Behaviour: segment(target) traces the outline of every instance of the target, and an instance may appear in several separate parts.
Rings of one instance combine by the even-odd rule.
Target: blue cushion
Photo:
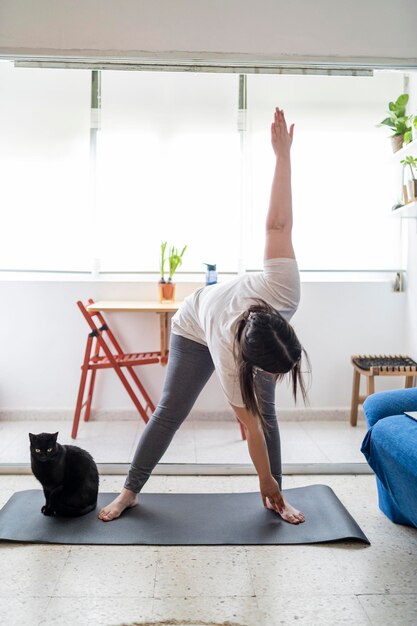
[[[368,397],[365,401],[363,405],[364,412],[367,423],[371,427],[379,420],[388,416],[392,416],[402,414],[406,411],[417,411],[417,388],[411,388],[407,389],[402,389],[379,392]]]
[[[399,395],[394,398],[387,396],[396,392],[382,392],[368,398],[374,402],[367,403],[366,414],[371,426],[364,439],[361,450],[365,456],[369,464],[376,474],[380,508],[392,521],[417,527],[417,422],[402,414],[392,415],[382,418],[382,414],[386,411],[385,402],[381,402],[382,398],[376,397],[386,393],[384,401],[388,400],[391,407],[395,403],[399,404],[401,399]],[[404,396],[402,404],[408,406],[410,391],[417,398],[417,388],[398,391]],[[416,403],[413,408],[417,408]]]

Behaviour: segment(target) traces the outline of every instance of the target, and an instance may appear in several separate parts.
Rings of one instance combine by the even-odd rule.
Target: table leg
[[[160,341],[161,361],[161,365],[165,366],[167,364],[168,356],[168,312],[163,312],[158,314],[160,317]]]
[[[360,375],[358,371],[354,368],[353,373],[352,397],[351,404],[351,409],[350,422],[351,426],[357,426],[358,410],[359,399],[360,385]]]

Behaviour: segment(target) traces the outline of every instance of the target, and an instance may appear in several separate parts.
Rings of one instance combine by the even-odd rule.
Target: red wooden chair
[[[81,368],[82,372],[72,430],[72,438],[76,439],[82,409],[85,407],[84,421],[89,421],[97,370],[113,368],[121,381],[144,421],[148,421],[147,411],[154,412],[155,406],[133,368],[140,365],[160,363],[161,352],[124,353],[101,313],[97,311],[89,311],[82,302],[78,300],[77,304],[91,330],[87,338],[84,360]],[[129,373],[143,400],[139,399],[128,379],[122,370],[124,368]],[[89,370],[91,372],[87,396],[84,402],[84,394]],[[94,300],[89,299],[88,304],[93,304]]]

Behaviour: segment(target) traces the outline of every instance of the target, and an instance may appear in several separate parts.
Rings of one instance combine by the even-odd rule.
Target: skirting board
[[[337,407],[311,408],[292,408],[280,409],[277,414],[280,421],[336,421],[350,423],[350,408]],[[0,420],[15,421],[50,420],[73,420],[74,409],[49,409],[12,409],[0,410]],[[91,421],[108,421],[141,419],[136,411],[128,409],[99,409],[92,412]],[[229,411],[207,411],[195,410],[190,413],[188,420],[227,421],[235,421],[234,415]],[[363,412],[359,408],[358,421],[364,422]]]

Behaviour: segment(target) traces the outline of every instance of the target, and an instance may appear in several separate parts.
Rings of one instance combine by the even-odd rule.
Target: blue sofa
[[[405,415],[403,411],[417,411],[417,388],[411,388],[375,393],[366,399],[363,406],[365,416],[369,429],[363,441],[361,450],[376,475],[379,503],[379,507],[393,522],[417,527],[417,421]]]

